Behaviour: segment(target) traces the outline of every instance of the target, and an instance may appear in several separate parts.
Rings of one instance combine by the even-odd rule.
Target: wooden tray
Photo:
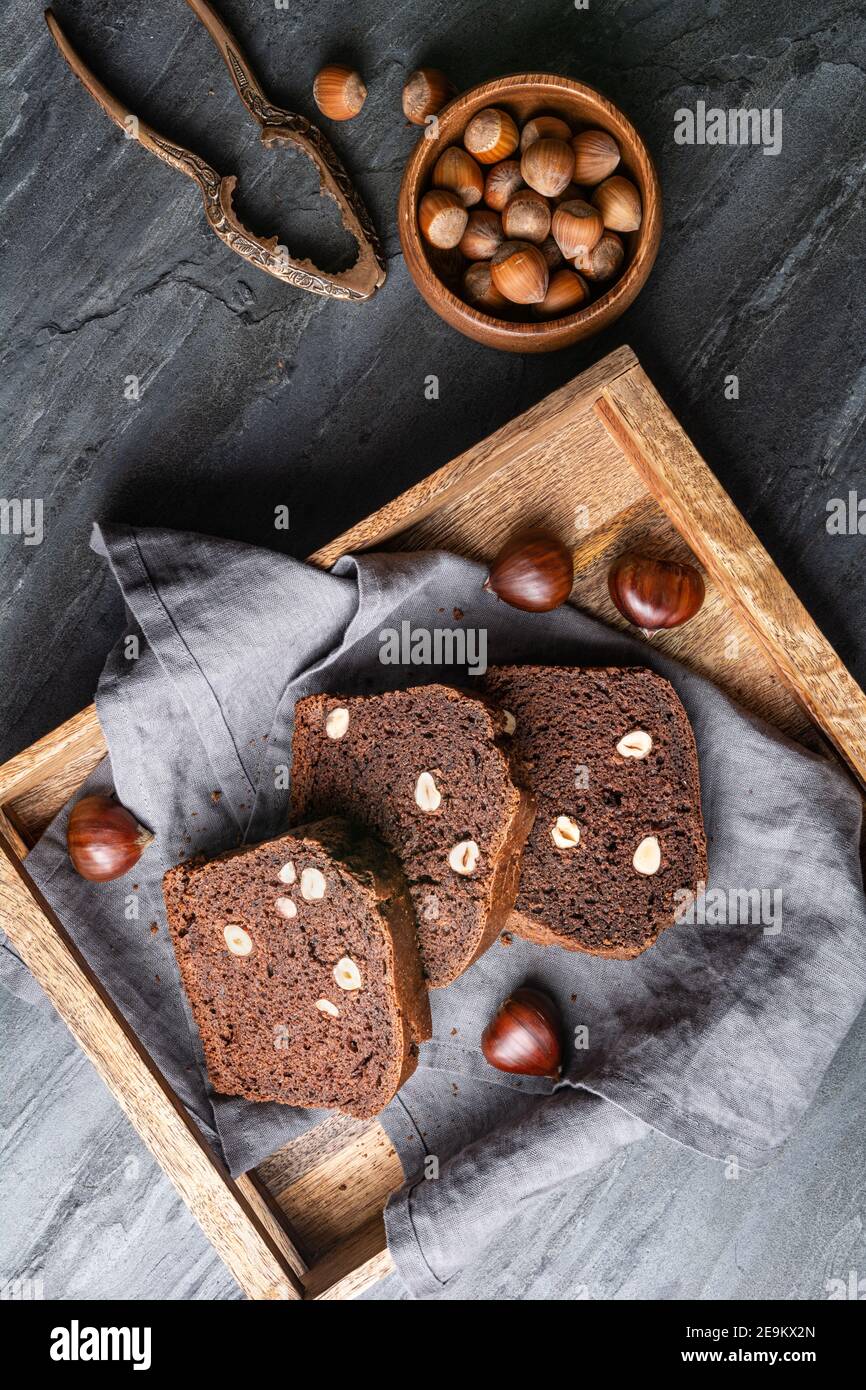
[[[610,558],[629,544],[646,544],[671,557],[695,555],[705,570],[708,600],[694,622],[655,641],[795,738],[823,733],[861,782],[866,781],[866,699],[659,397],[629,349],[622,348],[312,556],[312,562],[328,567],[344,550],[445,548],[486,560],[515,526],[543,518],[573,538],[577,573],[575,599],[584,609],[622,627],[605,589]],[[283,1299],[334,1299],[355,1295],[390,1271],[382,1214],[389,1193],[403,1182],[400,1164],[381,1126],[332,1117],[270,1157],[255,1170],[233,1182],[215,1160],[170,1088],[121,1017],[28,876],[22,861],[47,824],[105,754],[104,741],[92,706],[8,762],[0,771],[0,924],[249,1297]]]

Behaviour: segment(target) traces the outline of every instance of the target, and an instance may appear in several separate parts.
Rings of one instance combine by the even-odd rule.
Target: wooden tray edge
[[[866,789],[866,695],[861,689],[651,383],[639,364],[606,386],[595,405],[595,411],[628,458],[653,497],[660,504],[785,683],[801,701],[813,723],[825,733],[862,788]]]

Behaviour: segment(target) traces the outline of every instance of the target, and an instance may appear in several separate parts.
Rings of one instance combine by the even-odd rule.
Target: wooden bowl
[[[439,114],[436,138],[429,138],[429,128],[408,161],[398,200],[398,227],[405,260],[415,284],[430,307],[457,330],[480,343],[506,351],[525,353],[561,349],[597,333],[614,322],[632,303],[649,276],[659,248],[662,224],[661,196],[657,172],[644,143],[626,116],[598,92],[579,82],[555,75],[532,73],[505,77],[478,86],[455,98]],[[437,253],[421,237],[417,216],[418,202],[430,186],[433,167],[444,149],[462,142],[463,133],[471,117],[487,106],[504,107],[520,125],[540,114],[558,114],[575,129],[602,128],[618,141],[622,158],[618,169],[637,183],[643,203],[643,220],[637,232],[625,234],[626,262],[619,279],[581,311],[554,320],[519,322],[497,319],[470,306],[447,287],[429,259]]]

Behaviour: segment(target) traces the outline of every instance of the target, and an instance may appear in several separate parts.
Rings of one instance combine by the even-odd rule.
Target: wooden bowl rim
[[[492,335],[508,340],[501,345],[518,349],[524,343],[529,350],[540,347],[566,346],[582,337],[590,336],[600,318],[599,329],[617,320],[645,285],[659,250],[662,226],[661,191],[656,165],[641,135],[625,113],[598,90],[578,80],[554,74],[538,73],[515,73],[481,83],[454,97],[438,114],[439,133],[431,141],[424,133],[407,161],[400,187],[398,231],[409,271],[426,302],[437,314],[448,308],[457,329],[490,346]],[[448,132],[448,123],[475,103],[495,105],[497,98],[507,105],[510,94],[523,93],[543,103],[545,95],[566,91],[580,97],[603,118],[609,110],[627,133],[644,160],[643,216],[634,253],[626,271],[603,295],[575,313],[552,320],[516,323],[485,314],[454,294],[433,270],[428,262],[417,220],[417,211],[408,188],[432,149],[446,150],[456,137]]]

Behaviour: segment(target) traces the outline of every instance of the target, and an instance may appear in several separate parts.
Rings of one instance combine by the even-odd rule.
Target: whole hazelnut
[[[641,198],[637,188],[631,181],[620,175],[614,175],[600,184],[593,193],[592,202],[601,214],[604,226],[618,232],[629,232],[638,230],[641,224],[642,216]]]
[[[508,240],[526,241],[538,244],[543,243],[550,233],[551,221],[551,213],[547,200],[540,194],[529,187],[516,192],[506,206],[502,215],[502,231]]]
[[[478,262],[468,267],[463,278],[463,290],[466,300],[473,306],[499,318],[510,309],[510,302],[493,285],[489,262]]]
[[[457,194],[445,189],[435,189],[426,193],[421,199],[418,216],[421,231],[426,240],[439,249],[450,249],[458,246],[465,231],[469,216],[466,206]]]
[[[347,65],[333,63],[321,68],[314,81],[313,94],[319,110],[330,119],[341,121],[352,119],[360,112],[366,99],[367,89],[359,73]]]
[[[503,226],[499,215],[491,210],[484,209],[471,212],[464,232],[459,244],[459,250],[470,262],[490,260],[504,239]]]
[[[576,271],[564,268],[551,273],[547,294],[542,302],[533,306],[533,313],[539,318],[553,318],[575,313],[590,300],[590,292],[587,283]]]
[[[548,288],[549,274],[546,260],[537,246],[531,243],[520,241],[509,241],[500,246],[491,261],[491,270],[493,283],[497,290],[513,303],[526,304],[539,303],[543,300]]]
[[[531,144],[523,153],[520,166],[522,176],[529,187],[548,197],[554,197],[563,192],[573,179],[574,171],[574,157],[570,146],[563,140],[542,138]]]
[[[607,132],[599,130],[586,130],[573,137],[571,143],[575,158],[574,172],[573,176],[577,184],[596,185],[613,173],[620,161],[620,151],[616,141]]]
[[[485,180],[484,193],[484,201],[492,209],[501,213],[510,199],[524,184],[519,162],[514,160],[504,160],[491,167]]]
[[[506,159],[517,149],[519,142],[519,133],[515,123],[508,113],[498,108],[484,108],[471,118],[464,133],[464,146],[482,164],[493,164]]]
[[[605,230],[600,211],[581,199],[559,204],[554,213],[552,220],[552,232],[565,258],[571,260],[584,249],[591,249],[600,239]]]
[[[421,68],[412,72],[404,85],[402,93],[402,105],[405,117],[413,124],[421,126],[425,125],[429,118],[437,114],[455,94],[454,86],[442,71],[432,68]]]
[[[443,152],[434,168],[432,182],[434,187],[447,189],[457,194],[466,207],[471,207],[480,202],[484,192],[485,182],[481,168],[468,152],[456,145]]]
[[[573,259],[573,266],[589,279],[598,282],[604,282],[617,275],[624,261],[625,249],[621,238],[614,232],[606,230],[593,248],[582,248]]]
[[[521,131],[520,146],[521,153],[540,139],[556,139],[568,143],[571,139],[571,129],[563,119],[550,115],[544,115],[528,120]]]

